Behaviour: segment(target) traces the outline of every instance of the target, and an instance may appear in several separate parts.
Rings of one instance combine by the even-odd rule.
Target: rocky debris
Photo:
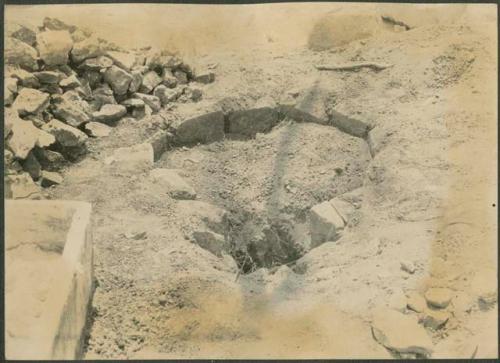
[[[204,249],[221,258],[224,251],[225,253],[228,249],[224,236],[213,232],[209,230],[201,230],[192,232],[191,240],[199,246]]]
[[[12,104],[14,100],[17,93],[18,87],[17,88],[18,79],[9,77],[4,80],[4,102],[5,106],[8,106]]]
[[[55,142],[55,140],[53,136],[35,127],[32,122],[19,119],[12,121],[7,119],[12,119],[12,117],[6,117],[6,122],[12,122],[11,127],[11,134],[6,144],[13,153],[16,158],[21,159],[25,159],[31,150],[36,146],[43,147],[48,146]]]
[[[37,180],[40,178],[41,174],[41,166],[37,159],[36,158],[33,151],[31,151],[26,158],[22,163],[23,169],[30,175],[33,180]]]
[[[26,172],[18,175],[9,175],[5,177],[5,199],[41,199],[41,192],[39,187],[35,184],[30,176]]]
[[[52,99],[53,103],[52,108],[52,112],[54,116],[74,127],[78,127],[83,124],[91,120],[90,114],[91,114],[89,105],[82,99],[76,91],[69,91],[61,95],[53,96]]]
[[[129,88],[132,78],[131,74],[124,70],[114,65],[105,71],[104,76],[105,81],[110,85],[116,95],[125,95]]]
[[[153,167],[154,159],[154,154],[152,146],[148,143],[144,143],[129,147],[119,148],[115,150],[111,156],[105,159],[105,164],[109,165],[114,169],[123,172],[137,173],[142,171],[151,169]]]
[[[181,96],[182,92],[179,88],[175,89],[167,88],[168,87],[162,84],[163,85],[158,85],[155,89],[153,94],[160,99],[162,106],[166,106],[168,104],[175,101],[176,100]]]
[[[203,94],[201,89],[196,87],[188,86],[184,89],[183,95],[189,100],[193,100],[191,101],[197,102],[201,100]]]
[[[432,330],[437,330],[443,327],[448,321],[451,315],[446,311],[430,309],[426,309],[423,313],[420,321],[426,328],[430,328]]]
[[[140,93],[135,93],[134,92],[133,97],[141,100],[155,112],[159,111],[161,108],[161,103],[159,98],[153,95],[151,95]]]
[[[270,131],[273,127],[277,125],[280,120],[280,116],[277,110],[273,106],[262,107],[232,112],[228,115],[229,128],[229,132],[232,133],[253,137],[258,133],[264,133]]]
[[[138,92],[141,87],[143,80],[142,76],[142,72],[138,70],[132,70],[131,74],[132,78],[132,79],[129,86],[129,92],[132,93]]]
[[[49,187],[55,185],[61,184],[63,181],[63,179],[61,175],[55,172],[51,172],[43,170],[41,174],[41,186],[44,187]]]
[[[160,52],[155,52],[155,53],[147,57],[146,64],[150,69],[162,69],[166,68],[169,69],[173,69],[178,68],[182,64],[182,60],[177,57],[173,55]]]
[[[415,266],[414,265],[411,261],[402,261],[400,262],[401,270],[402,270],[410,274],[413,274],[416,270]]]
[[[95,89],[101,86],[102,85],[103,77],[102,73],[101,73],[97,71],[86,71],[81,75],[83,82],[87,83],[91,89]]]
[[[102,55],[101,56],[90,58],[85,59],[78,67],[78,69],[90,71],[97,71],[99,72],[100,70],[110,68],[113,64],[113,60],[106,56]]]
[[[72,75],[63,79],[59,82],[59,86],[65,90],[68,90],[77,88],[82,86],[81,82],[80,81],[77,77],[76,75]]]
[[[122,105],[106,104],[105,103],[99,111],[92,113],[92,117],[95,121],[103,123],[108,124],[115,122],[122,118],[127,112],[126,107]]]
[[[124,52],[114,51],[107,51],[106,55],[113,60],[114,64],[119,67],[128,71],[130,71],[136,64],[136,56],[133,54]]]
[[[446,288],[429,288],[425,293],[425,298],[427,303],[430,307],[439,308],[446,308],[452,300],[453,294],[451,290]]]
[[[163,154],[163,153],[167,151],[173,139],[173,135],[171,133],[164,131],[159,131],[149,138],[147,142],[148,142],[152,145],[154,152],[154,161],[158,160]]]
[[[7,73],[10,77],[15,78],[18,80],[18,84],[23,87],[32,88],[36,88],[40,87],[40,84],[38,80],[33,73],[28,72],[23,69],[19,68],[11,68],[9,69],[8,69]]]
[[[53,119],[42,127],[42,131],[43,130],[53,135],[56,139],[58,143],[65,147],[81,147],[86,141],[88,137],[83,132],[76,128],[66,124],[56,119]]]
[[[325,202],[318,204],[311,208],[309,215],[310,221],[311,243],[312,248],[316,247],[325,242],[330,241],[334,241],[340,238],[340,233],[344,227],[344,222],[342,218],[333,206],[327,200]]]
[[[188,77],[186,73],[180,70],[177,70],[173,72],[174,77],[177,79],[178,84],[187,84],[188,82]]]
[[[177,144],[186,145],[200,143],[209,143],[222,140],[224,137],[224,115],[221,111],[216,111],[188,119],[184,121],[177,127],[175,135]]]
[[[103,54],[98,40],[94,36],[89,38],[75,44],[74,45],[71,51],[71,58],[73,62],[78,63],[82,62],[90,58],[95,58]]]
[[[93,92],[93,100],[91,103],[91,107],[96,111],[100,110],[103,105],[111,104],[112,105],[117,103],[112,90],[107,84],[105,84],[100,87],[96,88]]]
[[[40,57],[47,66],[62,65],[68,62],[69,53],[73,47],[73,41],[67,31],[46,31],[37,34],[36,41]]]
[[[49,84],[58,84],[61,79],[63,78],[63,74],[53,71],[38,71],[40,72],[35,72],[33,73],[40,83]]]
[[[150,172],[150,176],[153,182],[160,184],[167,192],[171,196],[176,199],[196,199],[196,193],[193,187],[189,184],[179,175],[177,170],[169,169],[155,169]]]
[[[427,308],[427,304],[426,301],[422,295],[415,291],[412,291],[407,294],[407,308],[418,313],[424,312]]]
[[[423,327],[419,325],[417,317],[410,315],[406,315],[400,312],[388,308],[375,311],[373,315],[372,324],[372,332],[376,341],[391,351],[398,353],[408,353],[417,355],[422,358],[429,358],[433,351],[433,343]]]
[[[57,171],[63,168],[67,163],[67,162],[63,155],[55,151],[35,147],[33,150],[35,156],[37,160],[40,164],[43,169],[49,171]]]
[[[138,90],[142,93],[147,93],[145,94],[152,92],[155,88],[157,86],[162,82],[162,78],[154,71],[149,71],[143,76],[142,80],[142,84]]]
[[[104,137],[108,136],[111,132],[112,128],[100,122],[90,122],[86,124],[85,125],[85,129],[91,137]]]
[[[215,80],[215,73],[209,70],[204,70],[200,72],[196,72],[194,79],[195,82],[206,84],[213,83]]]
[[[176,87],[178,82],[176,77],[173,74],[170,69],[166,68],[163,68],[162,77],[162,84],[169,88],[174,88]]]
[[[33,71],[38,69],[38,65],[37,61],[38,57],[37,51],[32,47],[25,43],[14,38],[7,37],[4,53],[4,57],[5,63],[18,66],[27,70]]]
[[[70,33],[72,33],[77,30],[77,27],[73,25],[69,25],[58,19],[57,18],[45,17],[43,20],[43,28],[46,30],[51,30],[56,31],[65,30],[69,32]]]
[[[8,36],[14,38],[27,44],[33,47],[35,45],[36,41],[36,32],[32,29],[28,28],[27,26],[16,23],[11,25],[10,25],[8,30],[7,31]]]
[[[49,94],[40,91],[35,89],[23,88],[19,93],[12,105],[13,109],[17,110],[20,116],[26,116],[30,114],[37,114],[41,112],[46,109],[49,104]]]

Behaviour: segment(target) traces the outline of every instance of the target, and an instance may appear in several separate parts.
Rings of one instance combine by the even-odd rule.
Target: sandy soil
[[[446,327],[433,335],[436,357],[470,358],[477,347],[476,358],[497,356],[497,308],[481,311],[476,300],[485,289],[496,289],[497,264],[496,260],[497,92],[492,75],[496,75],[496,49],[495,22],[471,22],[466,23],[427,25],[405,32],[387,34],[352,43],[347,47],[319,53],[304,48],[293,50],[266,46],[235,51],[213,51],[198,61],[217,64],[217,82],[203,87],[204,102],[179,106],[147,121],[122,120],[109,137],[91,142],[89,156],[64,172],[64,183],[48,192],[50,198],[84,200],[93,203],[95,272],[98,283],[94,297],[93,320],[87,344],[86,358],[280,358],[391,358],[390,354],[373,340],[369,325],[371,308],[389,305],[400,293],[415,290],[421,292],[434,285],[453,289],[455,296]],[[271,132],[248,141],[229,140],[216,144],[169,152],[155,166],[180,168],[199,194],[198,199],[230,209],[241,208],[260,210],[276,192],[280,207],[298,211],[347,191],[363,186],[362,219],[336,243],[327,243],[307,253],[293,268],[282,267],[239,276],[234,261],[217,257],[184,239],[185,215],[179,211],[178,202],[148,181],[147,174],[126,175],[107,172],[103,161],[115,148],[137,144],[158,129],[229,95],[251,102],[267,96],[277,99],[316,80],[331,93],[337,110],[372,124],[380,146],[371,161],[357,140],[318,125],[281,125]],[[394,64],[382,72],[318,72],[312,65],[320,63],[341,63],[364,60]],[[273,174],[275,163],[284,147],[287,151],[287,169],[278,179]],[[411,261],[416,267],[415,274],[407,274],[399,268],[402,261]],[[291,142],[280,146],[281,134],[291,131],[297,133]],[[130,235],[146,231],[146,238],[136,240]],[[283,185],[290,181],[294,193],[283,191]],[[336,178],[335,168],[341,168],[346,172]]]

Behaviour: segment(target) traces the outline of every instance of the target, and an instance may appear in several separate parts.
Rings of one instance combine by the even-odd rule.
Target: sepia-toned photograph
[[[475,3],[430,4],[323,2],[194,4],[162,3],[54,4],[4,4],[4,149],[4,358],[8,360],[267,359],[499,359],[498,314],[498,33],[497,4]]]

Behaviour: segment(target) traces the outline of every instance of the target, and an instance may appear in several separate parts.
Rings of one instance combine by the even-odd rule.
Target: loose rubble
[[[147,114],[160,112],[162,108],[175,102],[184,92],[184,87],[192,82],[211,83],[216,79],[212,71],[202,71],[198,74],[181,59],[165,50],[151,50],[147,53],[140,51],[125,51],[83,29],[65,23],[58,19],[46,17],[38,30],[18,24],[9,28],[5,43],[5,65],[4,103],[6,107],[5,152],[13,153],[5,169],[20,173],[24,170],[42,186],[57,184],[59,180],[51,174],[41,177],[44,171],[52,172],[59,169],[68,161],[73,161],[85,154],[87,137],[103,137],[109,135],[114,124],[128,115],[140,121]],[[194,102],[201,100],[203,90],[192,86],[185,101]],[[24,193],[13,193],[14,196],[23,197]],[[5,182],[13,182],[12,177]]]

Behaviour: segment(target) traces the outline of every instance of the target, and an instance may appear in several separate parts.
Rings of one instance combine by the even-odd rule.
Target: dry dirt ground
[[[90,201],[93,207],[96,290],[94,295],[91,326],[86,347],[86,358],[390,358],[391,354],[372,338],[370,316],[373,307],[398,305],[402,293],[415,290],[423,293],[429,287],[446,287],[452,290],[455,298],[448,309],[451,317],[444,328],[431,335],[436,348],[432,357],[468,358],[497,356],[497,306],[481,310],[477,303],[478,296],[497,287],[496,205],[497,161],[497,88],[492,79],[496,74],[496,23],[476,23],[427,25],[406,32],[389,33],[324,52],[262,48],[208,54],[199,61],[216,65],[217,82],[204,86],[204,100],[197,104],[181,104],[144,121],[122,120],[108,137],[92,141],[88,157],[64,171],[64,183],[47,191],[50,198]],[[362,201],[359,222],[347,230],[339,241],[322,244],[290,265],[257,270],[249,274],[239,274],[235,262],[227,256],[218,257],[187,240],[184,235],[199,207],[182,205],[148,179],[148,173],[119,174],[108,171],[103,160],[117,148],[143,142],[151,133],[229,96],[248,104],[267,96],[277,101],[293,95],[316,81],[329,92],[336,110],[373,124],[377,152],[372,159],[364,142],[327,126],[294,123],[286,120],[268,133],[249,140],[231,140],[169,151],[154,166],[177,168],[194,187],[200,201],[210,202],[237,214],[240,210],[262,216],[272,210],[295,215],[299,226],[302,213],[315,204],[362,186]],[[321,63],[342,63],[365,60],[393,64],[379,73],[366,68],[356,72],[317,71],[313,65]],[[410,261],[417,269],[412,275],[401,270],[402,261]]]

